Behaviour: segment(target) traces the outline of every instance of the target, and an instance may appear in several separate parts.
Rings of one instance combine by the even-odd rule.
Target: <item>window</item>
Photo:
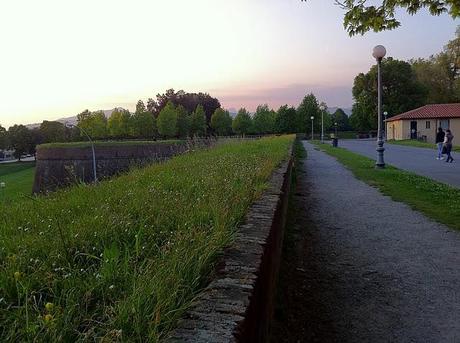
[[[426,121],[426,129],[430,129],[431,125],[431,122],[430,121]]]
[[[439,126],[444,129],[444,130],[449,129],[449,119],[442,119],[444,120],[440,120],[440,124]]]

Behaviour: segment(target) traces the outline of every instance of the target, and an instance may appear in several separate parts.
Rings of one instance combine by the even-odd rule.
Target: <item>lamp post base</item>
[[[383,147],[384,141],[383,143],[383,139],[379,139],[377,143],[377,149],[376,147],[377,155],[377,160],[375,165],[376,167],[381,169],[385,168],[384,155],[385,148]]]

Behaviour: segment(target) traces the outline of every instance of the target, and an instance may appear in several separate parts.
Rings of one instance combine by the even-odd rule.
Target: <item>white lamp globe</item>
[[[309,119],[313,120],[314,118],[314,116],[310,116],[312,117]]]
[[[372,56],[378,60],[384,59],[382,58],[385,57],[386,53],[386,49],[385,47],[381,45],[378,45],[373,48],[373,54],[372,52]]]

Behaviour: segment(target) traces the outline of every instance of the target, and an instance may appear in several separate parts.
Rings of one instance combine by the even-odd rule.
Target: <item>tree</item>
[[[190,131],[191,119],[187,112],[187,111],[182,105],[178,105],[180,106],[177,106],[177,135],[182,138],[186,137],[188,136]]]
[[[247,134],[251,131],[252,127],[252,119],[249,113],[245,108],[241,108],[238,112],[232,123],[232,127],[233,131],[237,134],[243,135]]]
[[[350,130],[350,127],[348,115],[340,108],[339,108],[333,113],[331,118],[333,122],[338,124],[337,127],[340,131],[343,131]]]
[[[136,112],[132,117],[131,115],[130,123],[129,128],[130,126],[130,135],[134,137],[141,138],[151,138],[155,137],[157,133],[156,120],[151,113],[146,111],[142,112]]]
[[[109,119],[108,118],[107,126],[110,136],[118,138],[125,137],[129,136],[129,135],[132,130],[130,130],[131,119],[131,115],[129,111],[120,108],[116,108],[112,113]]]
[[[2,126],[0,124],[0,150],[3,150],[7,148],[8,146],[8,133],[6,129]]]
[[[449,13],[451,17],[456,18],[460,16],[460,2],[456,0],[380,0],[377,5],[375,0],[335,0],[336,4],[346,11],[344,18],[344,26],[350,36],[358,34],[363,34],[371,30],[375,32],[394,29],[402,25],[395,17],[395,13],[398,9],[402,9],[412,15],[415,14],[423,8],[427,8],[432,15],[439,15],[443,13]]]
[[[232,129],[232,117],[230,116],[229,112],[221,108],[217,108],[214,112],[211,118],[210,127],[219,135],[227,135],[231,133]]]
[[[8,133],[10,148],[14,149],[14,157],[20,160],[22,155],[29,152],[30,150],[32,140],[32,136],[29,129],[23,125],[13,125],[8,129]]]
[[[410,64],[404,61],[387,58],[382,61],[382,69],[383,111],[387,111],[390,117],[421,106],[426,104],[426,97],[427,93],[426,89],[416,78]],[[374,64],[368,73],[364,74],[362,73],[355,77],[352,93],[355,100],[352,115],[350,119],[356,130],[377,129],[377,68]]]
[[[64,124],[56,121],[48,121],[44,120],[41,125],[39,129],[44,143],[58,142],[62,142],[66,141],[66,132]]]
[[[280,133],[292,133],[298,131],[298,118],[296,109],[292,107],[288,107],[288,105],[282,105],[278,110],[276,114],[275,121],[275,132]]]
[[[147,112],[147,110],[143,101],[141,100],[139,100],[136,105],[136,109],[135,114],[138,114]]]
[[[86,110],[81,113],[77,115],[78,126],[87,132],[91,139],[99,139],[107,137],[108,132],[107,127],[107,119],[103,111],[91,112]],[[81,137],[85,137],[85,134],[83,132],[79,132]]]
[[[205,112],[203,107],[201,104],[197,106],[195,110],[192,114],[190,120],[190,133],[195,136],[196,135],[200,136],[206,134],[206,121]]]
[[[163,136],[169,138],[175,137],[177,133],[177,112],[175,107],[172,102],[168,102],[164,108],[160,112],[157,119],[157,124],[159,133]]]
[[[270,110],[267,104],[259,105],[257,108],[253,118],[253,125],[255,133],[265,134],[274,132],[275,125],[275,121],[276,113],[272,110]]]
[[[320,107],[318,101],[316,97],[312,92],[304,97],[297,109],[297,127],[296,132],[302,132],[304,133],[311,132],[311,118],[313,115],[314,119],[315,131],[321,129],[321,114]]]

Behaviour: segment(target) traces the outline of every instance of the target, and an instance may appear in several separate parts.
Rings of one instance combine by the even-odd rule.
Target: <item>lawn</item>
[[[460,230],[460,190],[432,180],[428,178],[404,171],[388,165],[385,169],[375,169],[375,161],[354,153],[342,148],[334,148],[329,145],[316,143],[320,148],[334,157],[352,171],[356,177],[373,186],[378,188],[382,193],[390,196],[393,200],[406,203],[414,209],[423,213],[429,217],[454,229]]]
[[[287,155],[294,136],[280,136],[245,142],[230,143],[213,148],[178,156],[164,163],[150,166],[95,185],[82,185],[59,191],[48,196],[13,204],[0,213],[0,341],[121,341],[154,342],[164,337],[201,289],[206,285],[218,256],[232,240],[237,226],[243,219],[250,205],[263,191],[272,172]]]
[[[12,201],[15,201],[31,194],[33,184],[35,169],[35,162],[16,162],[14,163],[4,163],[0,164],[0,182],[5,182],[5,187],[0,189],[0,204],[8,204]]]
[[[437,149],[437,146],[434,144],[416,140],[390,140],[386,143],[397,145],[400,145],[416,147],[427,148],[433,149]],[[453,146],[453,151],[455,151],[460,152],[460,146]]]

